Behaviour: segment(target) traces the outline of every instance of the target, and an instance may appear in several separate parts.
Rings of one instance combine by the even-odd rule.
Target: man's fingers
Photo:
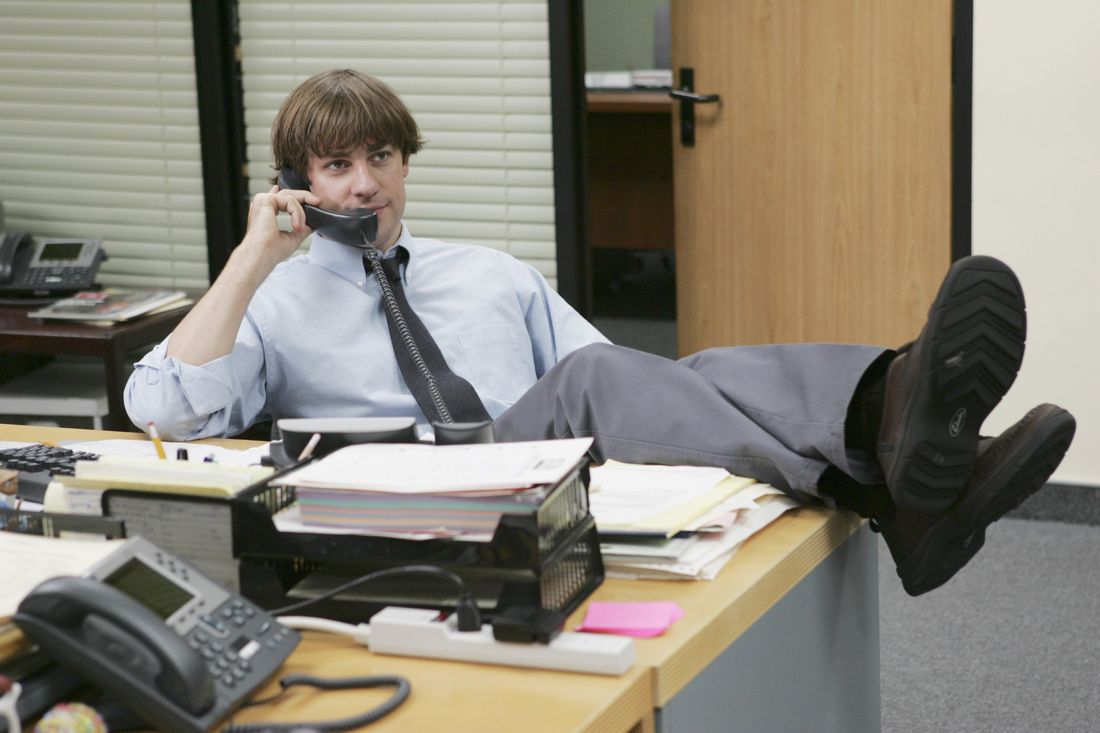
[[[307,229],[304,210],[299,200],[292,197],[287,204],[286,211],[291,215],[291,223],[293,230],[301,232]]]

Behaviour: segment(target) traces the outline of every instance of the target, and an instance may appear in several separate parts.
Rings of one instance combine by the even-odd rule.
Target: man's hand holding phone
[[[277,264],[292,255],[312,231],[307,223],[303,202],[313,204],[320,203],[320,199],[308,190],[288,190],[274,186],[268,193],[254,195],[249,212],[246,234],[242,241],[242,247],[252,247],[258,263],[269,272]],[[291,230],[285,230],[280,227],[276,216],[282,211],[290,215]]]

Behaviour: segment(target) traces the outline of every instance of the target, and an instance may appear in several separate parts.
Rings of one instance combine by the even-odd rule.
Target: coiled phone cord
[[[395,298],[388,278],[381,265],[381,255],[378,249],[363,240],[368,246],[363,248],[376,279],[380,285],[387,310],[393,318],[407,350],[412,358],[417,369],[427,384],[430,396],[442,422],[449,423],[454,421],[440,393],[434,374],[430,371],[419,350]]]
[[[383,675],[334,679],[327,679],[301,674],[284,676],[280,681],[281,691],[268,698],[250,704],[258,705],[273,701],[283,695],[287,688],[296,685],[305,685],[324,690],[335,690],[389,686],[395,686],[396,690],[388,700],[366,712],[347,718],[319,722],[251,723],[226,726],[221,733],[262,733],[286,731],[347,731],[370,724],[390,713],[404,702],[410,694],[411,686],[404,677]]]

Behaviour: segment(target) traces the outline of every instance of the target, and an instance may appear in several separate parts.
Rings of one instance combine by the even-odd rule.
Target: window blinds
[[[405,218],[415,235],[484,245],[504,250],[532,264],[554,283],[556,274],[547,0],[518,0],[491,2],[423,1],[270,2],[266,0],[240,0],[239,9],[247,151],[251,193],[266,191],[272,170],[270,129],[276,110],[292,87],[314,73],[333,67],[355,68],[379,77],[395,89],[410,107],[428,144],[411,160]]]
[[[5,204],[6,228],[19,228],[41,236],[95,237],[103,240],[109,257],[100,270],[104,284],[202,288],[208,279],[190,0],[37,0],[0,2],[0,200]]]

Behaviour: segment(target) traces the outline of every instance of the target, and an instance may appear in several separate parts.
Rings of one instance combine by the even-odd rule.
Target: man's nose
[[[357,166],[353,184],[352,193],[357,196],[368,199],[377,193],[379,188],[378,183],[368,166]]]

